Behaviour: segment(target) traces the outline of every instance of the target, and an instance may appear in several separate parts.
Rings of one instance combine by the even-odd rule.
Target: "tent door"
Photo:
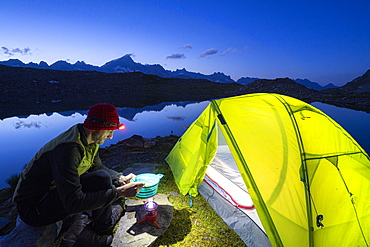
[[[270,246],[270,243],[267,237],[246,187],[244,181],[240,175],[234,159],[224,138],[220,130],[218,128],[218,147],[217,152],[211,164],[207,169],[204,180],[198,189],[200,194],[206,199],[211,206],[228,225],[234,229],[234,230],[248,246]]]

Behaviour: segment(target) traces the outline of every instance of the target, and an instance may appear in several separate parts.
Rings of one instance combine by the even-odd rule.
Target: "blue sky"
[[[65,60],[71,63],[81,61],[98,66],[127,54],[132,54],[133,61],[145,64],[161,64],[165,69],[172,70],[185,68],[189,71],[207,74],[222,72],[236,80],[242,77],[274,78],[283,77],[308,79],[322,84],[333,83],[340,86],[365,73],[370,67],[370,0],[343,0],[333,1],[299,0],[293,1],[275,0],[231,0],[227,1],[189,0],[109,0],[105,1],[85,0],[0,0],[0,61],[17,58],[27,63],[45,61],[50,65],[59,60]]]

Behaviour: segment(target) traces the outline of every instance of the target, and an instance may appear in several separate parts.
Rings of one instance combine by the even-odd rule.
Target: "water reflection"
[[[0,120],[0,148],[1,152],[0,167],[0,189],[7,186],[5,180],[13,174],[20,173],[23,168],[30,160],[37,151],[47,142],[76,123],[82,123],[86,117],[87,111],[69,111],[67,112],[26,116],[22,117],[13,117]],[[209,101],[202,102],[181,102],[162,104],[154,106],[150,106],[138,109],[132,108],[117,108],[120,118],[120,122],[126,125],[126,129],[122,131],[116,131],[112,140],[105,141],[104,147],[116,143],[121,140],[128,138],[135,134],[143,136],[145,138],[153,138],[157,136],[166,136],[173,134],[178,136],[182,135],[191,123],[193,122],[209,103]]]
[[[2,138],[0,138],[1,157],[0,162],[0,189],[7,186],[5,180],[13,174],[21,172],[22,168],[45,143],[73,125],[84,121],[87,111],[70,111],[66,112],[26,116],[22,117],[14,117],[0,120],[0,133]],[[181,136],[192,122],[196,119],[209,103],[209,101],[202,102],[188,102],[164,103],[154,106],[150,106],[138,109],[134,108],[119,108],[120,121],[126,125],[126,129],[122,131],[116,131],[114,135],[114,139],[106,141],[103,147],[116,143],[121,140],[128,138],[135,134],[143,136],[145,138],[153,138],[157,136],[166,136],[172,134]],[[363,112],[333,106],[320,103],[311,104],[322,110],[330,116],[349,132],[369,154],[370,148],[370,134],[368,124],[370,121],[370,114]]]
[[[28,123],[24,121],[20,120],[19,121],[14,123],[14,125],[16,129],[25,128],[41,128],[42,124],[42,123],[38,121],[39,122],[30,122]]]
[[[370,114],[362,111],[358,111],[350,109],[338,107],[318,102],[315,102],[311,104],[321,110],[328,115],[343,127],[365,150],[370,155],[370,133],[369,128],[370,118]]]

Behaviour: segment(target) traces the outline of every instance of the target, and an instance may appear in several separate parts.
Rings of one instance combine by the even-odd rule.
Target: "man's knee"
[[[101,169],[91,172],[89,172],[80,176],[81,183],[84,191],[94,191],[103,189],[107,189],[111,188],[112,184],[112,180],[110,174],[105,170]]]

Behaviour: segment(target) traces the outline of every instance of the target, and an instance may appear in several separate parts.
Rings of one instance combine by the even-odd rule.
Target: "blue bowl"
[[[165,175],[161,174],[156,174],[148,173],[145,173],[137,175],[135,180],[132,179],[129,181],[134,182],[144,182],[145,184],[144,186],[136,196],[139,198],[146,198],[153,197],[157,192],[158,187],[160,179]]]

